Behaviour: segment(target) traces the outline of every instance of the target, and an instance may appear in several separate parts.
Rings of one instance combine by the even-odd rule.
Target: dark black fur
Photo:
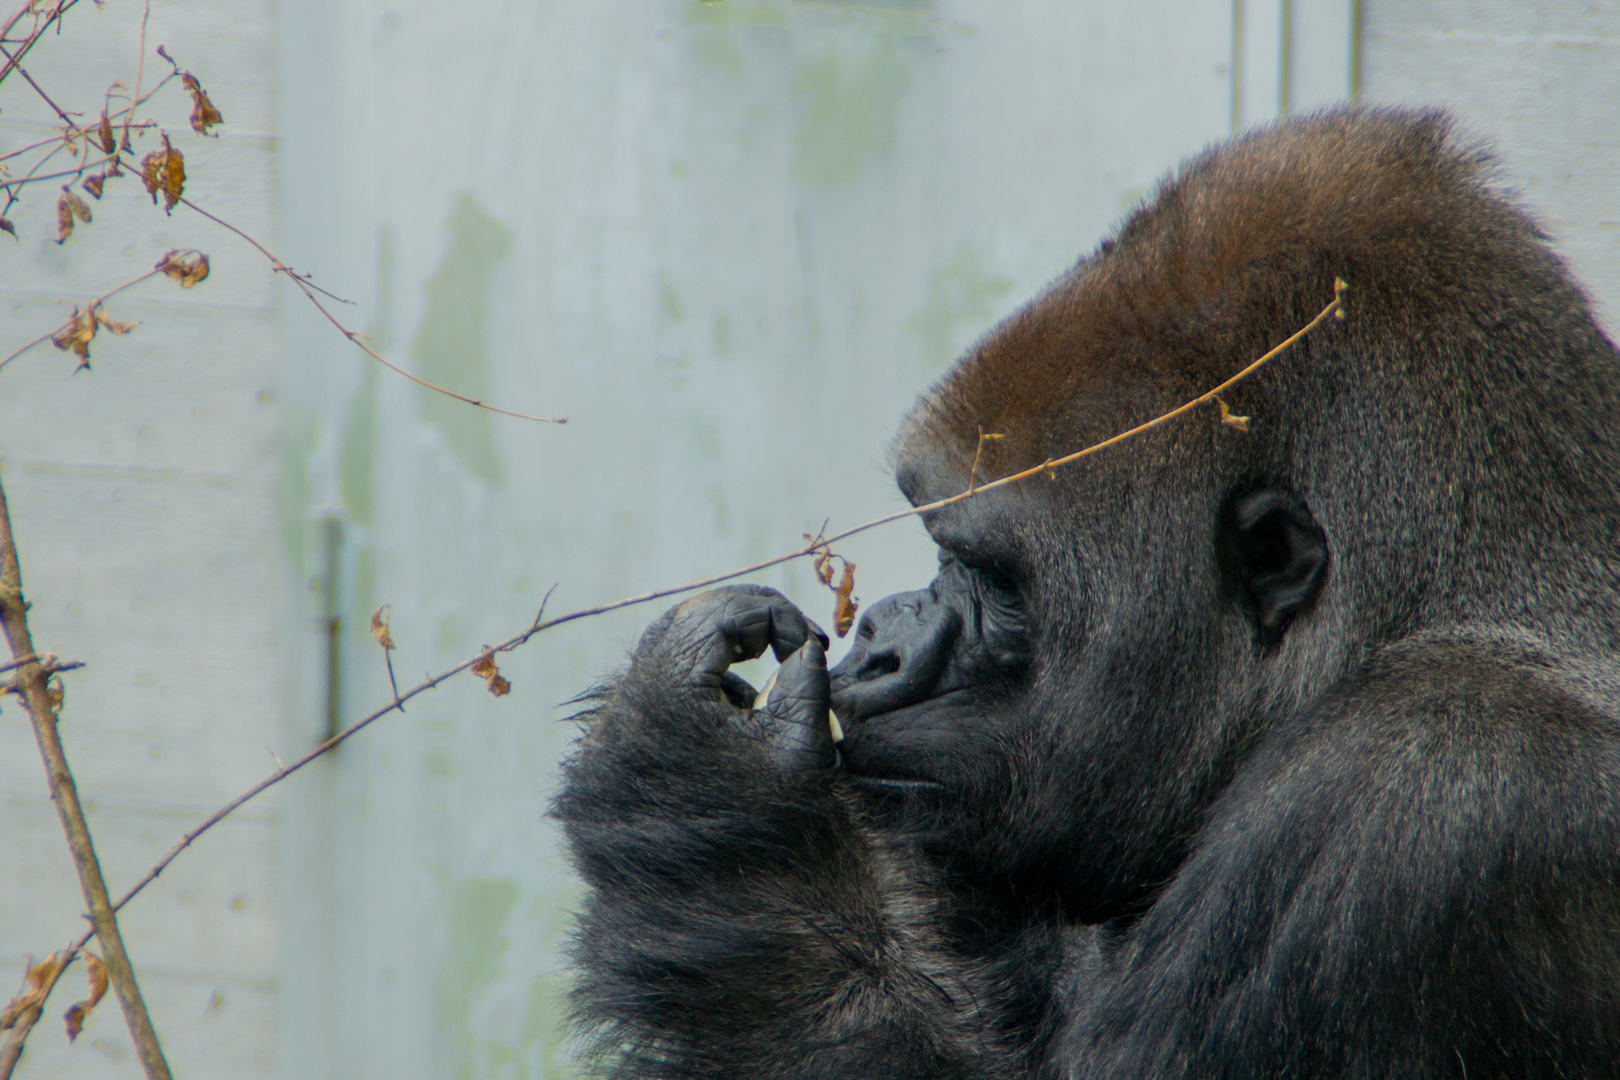
[[[1458,143],[1443,115],[1348,109],[1278,126],[1212,150],[1185,166],[1094,255],[985,339],[917,406],[896,449],[901,487],[917,503],[961,491],[986,430],[981,481],[1073,450],[1197,396],[1305,322],[1348,280],[1348,312],[1227,397],[1233,412],[1254,418],[1246,435],[1200,412],[1056,474],[998,490],[929,517],[945,563],[934,587],[874,604],[829,686],[814,631],[784,601],[758,589],[705,594],[650,629],[626,674],[600,692],[556,805],[591,893],[580,923],[576,1001],[591,1061],[619,1077],[1575,1077],[1620,1075],[1620,357],[1534,223],[1492,187],[1485,155]],[[771,644],[786,659],[779,687],[759,710],[724,665]],[[825,729],[828,693],[849,734],[834,769]]]

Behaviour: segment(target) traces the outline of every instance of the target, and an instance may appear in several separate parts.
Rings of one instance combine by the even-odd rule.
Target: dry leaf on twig
[[[183,154],[171,146],[168,135],[161,134],[162,148],[146,155],[140,162],[142,183],[156,204],[159,191],[164,195],[166,212],[172,212],[172,208],[182,196],[186,177]]]
[[[804,534],[807,545],[807,552],[814,551],[813,569],[818,581],[835,593],[835,604],[833,616],[834,628],[840,638],[846,636],[853,624],[859,605],[853,594],[856,566],[824,544],[818,548],[819,538]],[[834,561],[842,566],[842,571],[835,585],[834,580]]]
[[[108,173],[98,173],[86,177],[81,184],[82,188],[98,200],[102,197],[104,183]]]
[[[117,147],[110,119],[105,106],[96,132],[99,147],[104,153],[111,155],[116,152]]]
[[[384,605],[377,609],[371,617],[370,627],[373,640],[387,651],[396,648],[390,633],[389,622],[389,605]]]
[[[1231,412],[1230,408],[1224,400],[1217,396],[1216,401],[1220,410],[1220,423],[1241,432],[1249,433],[1251,417],[1237,415]]]
[[[140,325],[139,321],[130,321],[126,322],[115,320],[107,316],[99,306],[96,311],[96,315],[99,326],[116,335],[125,335]]]
[[[190,116],[190,122],[194,131],[202,135],[207,135],[209,127],[222,123],[224,118],[218,109],[214,106],[197,78],[189,72],[183,72],[181,76],[182,85],[193,97],[193,109]]]
[[[80,358],[79,369],[89,367],[90,354],[89,347],[96,333],[98,322],[93,304],[88,312],[82,313],[76,305],[67,324],[50,339],[58,349],[71,352]]]
[[[0,230],[9,234],[16,238],[16,232],[14,224],[8,218],[0,217]]]
[[[75,222],[75,213],[65,194],[58,199],[56,207],[56,219],[58,231],[58,235],[55,242],[62,245],[73,233]]]
[[[844,559],[842,576],[835,590],[834,624],[837,636],[841,638],[847,635],[854,623],[855,616],[859,606],[852,594],[855,586],[855,565]]]
[[[510,692],[512,684],[499,673],[494,660],[492,651],[487,653],[471,666],[470,670],[472,674],[484,680],[490,693],[496,697],[504,696]]]
[[[73,234],[76,220],[88,223],[92,220],[90,208],[84,200],[64,185],[56,207],[56,213],[58,233],[55,243],[62,244]]]
[[[190,288],[208,277],[210,268],[208,255],[198,252],[193,252],[189,255],[182,256],[179,249],[172,249],[157,263],[155,267],[181,284],[182,288]]]
[[[70,1044],[83,1029],[84,1023],[92,1009],[105,995],[108,988],[109,978],[105,965],[99,957],[87,952],[85,956],[89,986],[89,997],[85,1000],[72,1005],[63,1016]]]
[[[0,1029],[10,1028],[30,1009],[41,1007],[57,974],[66,961],[64,954],[54,953],[38,964],[32,966],[26,974],[24,987],[0,1012]]]

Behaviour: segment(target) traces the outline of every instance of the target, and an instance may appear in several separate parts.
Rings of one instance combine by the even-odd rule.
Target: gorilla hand
[[[757,742],[774,766],[789,772],[833,768],[838,762],[829,720],[829,680],[825,657],[828,635],[775,590],[759,586],[729,586],[694,596],[668,611],[644,633],[632,661],[632,674],[671,687],[723,698],[735,707],[727,722],[742,735]],[[782,665],[761,694],[728,670],[731,664],[759,657],[768,645]]]

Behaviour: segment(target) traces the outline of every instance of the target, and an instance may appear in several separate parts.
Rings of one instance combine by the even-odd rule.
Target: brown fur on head
[[[964,487],[982,430],[1006,436],[984,446],[981,482],[1074,450],[1148,418],[1215,385],[1300,326],[1332,299],[1335,276],[1349,280],[1355,326],[1329,329],[1352,338],[1500,318],[1502,283],[1509,280],[1522,296],[1526,277],[1580,300],[1530,218],[1491,188],[1490,155],[1455,138],[1451,119],[1442,112],[1349,107],[1278,123],[1206,151],[1183,166],[1096,251],[973,348],[917,406],[896,445],[907,495],[939,498]]]

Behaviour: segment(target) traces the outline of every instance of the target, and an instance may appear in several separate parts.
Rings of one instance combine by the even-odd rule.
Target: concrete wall
[[[357,305],[341,310],[386,356],[435,381],[513,409],[569,416],[563,429],[492,416],[429,394],[359,356],[243,247],[192,218],[165,219],[128,183],[66,247],[51,244],[46,196],[19,246],[0,238],[0,295],[17,345],[169,246],[198,244],[214,255],[214,279],[188,294],[155,282],[112,313],[147,320],[131,338],[100,342],[90,375],[49,348],[0,372],[0,465],[17,514],[40,642],[92,663],[72,677],[64,728],[116,890],[215,804],[324,735],[333,685],[341,721],[387,701],[387,674],[365,628],[371,609],[390,603],[402,681],[445,667],[526,625],[549,587],[555,613],[718,571],[790,548],[827,518],[845,526],[901,506],[882,461],[895,421],[959,350],[1082,254],[1175,161],[1235,127],[1345,96],[1446,103],[1503,146],[1509,177],[1541,211],[1612,322],[1620,300],[1615,191],[1616,6],[1563,4],[1561,17],[1502,3],[1269,0],[1085,4],[1056,0],[659,0],[581,5],[519,0],[290,0],[213,5],[156,0],[152,34],[205,79],[229,121],[218,143],[184,136],[195,192]],[[179,1076],[518,1078],[568,1073],[559,1020],[560,948],[577,895],[543,811],[569,738],[566,700],[612,669],[659,604],[557,630],[501,663],[514,693],[497,701],[466,678],[412,703],[202,842],[127,913],[128,935]],[[0,702],[0,972],[65,941],[79,925],[77,891],[20,710]],[[70,1051],[54,1026],[66,993],[34,1037],[23,1077],[131,1075],[133,1060],[112,1001]],[[71,23],[60,74],[89,109],[109,67],[133,72],[134,0]],[[844,544],[868,600],[927,580],[934,560],[919,526],[907,522]],[[14,80],[0,98],[0,153],[47,127]],[[798,565],[759,575],[826,619],[830,598]],[[327,615],[340,614],[338,665],[328,664]]]
[[[1489,140],[1499,150],[1505,182],[1539,215],[1574,271],[1591,290],[1611,337],[1620,331],[1620,2],[1530,4],[1493,0],[1412,3],[1401,0],[1365,0],[1362,81],[1363,96],[1372,101],[1447,105],[1472,132]]]

